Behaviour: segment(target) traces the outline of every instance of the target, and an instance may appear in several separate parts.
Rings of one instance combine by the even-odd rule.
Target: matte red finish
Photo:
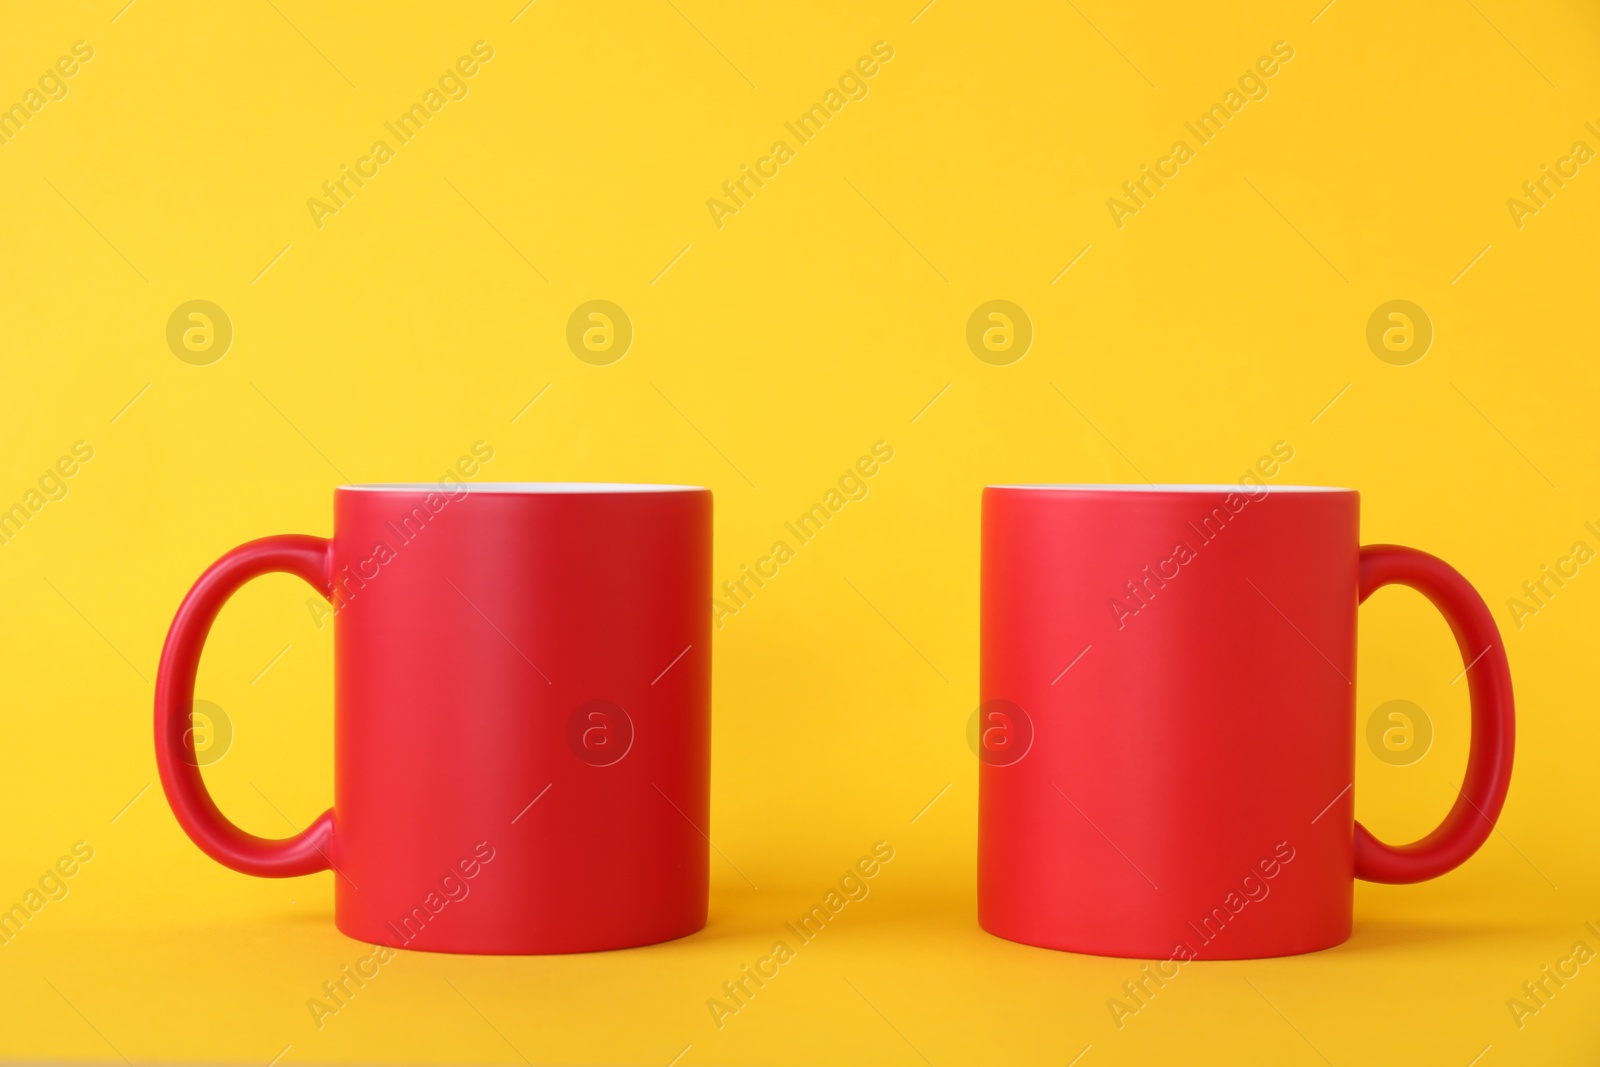
[[[335,494],[335,537],[281,536],[251,542],[227,554],[200,578],[178,611],[163,652],[156,690],[156,749],[163,787],[182,827],[207,854],[235,870],[267,877],[335,870],[337,927],[353,938],[394,947],[470,953],[559,953],[639,946],[685,935],[703,927],[707,915],[709,802],[711,493],[702,489],[569,487],[564,492],[433,487],[342,487]],[[271,570],[298,574],[333,602],[336,655],[335,806],[294,838],[273,841],[251,836],[226,821],[204,789],[188,730],[199,651],[222,603],[245,581]]]
[[[1028,944],[1096,954],[1156,959],[1253,958],[1307,952],[1340,944],[1351,933],[1353,878],[1402,883],[1435,877],[1459,865],[1485,841],[1504,802],[1513,754],[1513,699],[1503,644],[1483,600],[1459,574],[1432,556],[1397,546],[1359,547],[1357,492],[1198,487],[1135,491],[1086,487],[990,487],[983,498],[979,920],[990,933]],[[1385,846],[1354,821],[1355,659],[1357,604],[1389,582],[1420,589],[1447,616],[1469,670],[1473,744],[1463,794],[1438,830],[1411,846]]]

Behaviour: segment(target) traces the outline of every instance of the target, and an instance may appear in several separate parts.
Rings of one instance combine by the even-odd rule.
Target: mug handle
[[[1434,831],[1414,843],[1396,847],[1381,842],[1357,821],[1354,828],[1354,874],[1358,879],[1389,884],[1414,883],[1443,875],[1467,860],[1489,837],[1506,798],[1512,768],[1514,745],[1514,703],[1508,664],[1501,636],[1484,600],[1459,572],[1433,555],[1398,545],[1373,545],[1360,548],[1359,603],[1383,586],[1399,583],[1421,592],[1446,617],[1464,661],[1469,684],[1471,719],[1470,751],[1464,782],[1450,811]]]
[[[233,870],[258,876],[291,877],[332,869],[333,810],[324,811],[305,831],[285,839],[267,839],[250,834],[228,821],[207,791],[194,753],[191,724],[195,682],[203,643],[224,603],[250,579],[272,572],[296,574],[328,598],[332,591],[332,540],[304,535],[281,535],[251,541],[223,555],[195,583],[178,609],[163,648],[155,689],[155,747],[161,782],[170,806],[186,833],[207,855]]]

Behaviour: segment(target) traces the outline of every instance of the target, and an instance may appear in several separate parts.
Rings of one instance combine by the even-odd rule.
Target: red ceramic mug
[[[278,536],[250,542],[225,555],[198,580],[178,610],[162,654],[155,696],[155,747],[163,787],[181,826],[206,854],[241,873],[276,877],[335,871],[336,925],[354,939],[395,947],[466,953],[559,953],[637,946],[687,935],[703,926],[707,915],[710,709],[710,568],[712,498],[704,488],[650,485],[455,484],[342,486],[335,493],[334,537]],[[258,838],[229,823],[205,790],[189,731],[201,645],[225,600],[249,579],[270,572],[297,574],[328,599],[335,633],[335,797],[333,807],[295,837]]]
[[[1339,945],[1351,934],[1353,879],[1405,884],[1439,876],[1465,861],[1489,836],[1505,799],[1514,751],[1513,696],[1502,639],[1479,594],[1448,564],[1409,547],[1359,545],[1357,492],[1309,486],[989,486],[983,496],[978,904],[980,925],[1007,940],[1086,953],[1165,960],[1269,957]],[[1418,842],[1398,847],[1381,842],[1354,820],[1355,659],[1358,604],[1389,583],[1416,588],[1445,615],[1462,654],[1471,700],[1471,752],[1461,793],[1440,827]]]

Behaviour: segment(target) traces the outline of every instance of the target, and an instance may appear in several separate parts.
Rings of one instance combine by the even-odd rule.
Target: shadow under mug
[[[1173,961],[1280,956],[1337,946],[1351,935],[1354,879],[1402,884],[1437,877],[1468,859],[1489,836],[1506,797],[1513,757],[1513,695],[1503,642],[1483,600],[1460,574],[1433,556],[1395,545],[1359,546],[1359,494],[1317,486],[989,486],[983,496],[978,904],[981,926],[1011,941],[1087,953]],[[1353,820],[1357,607],[1389,583],[1417,589],[1444,614],[1461,652],[1471,700],[1471,749],[1463,786],[1442,825],[1418,842],[1396,848]]]
[[[334,537],[272,536],[231,550],[200,577],[177,611],[161,657],[155,700],[155,749],[165,794],[184,831],[212,858],[237,871],[271,878],[334,871],[338,929],[377,946],[464,953],[562,953],[638,946],[700,930],[707,918],[710,727],[710,614],[711,492],[696,487],[606,484],[345,485],[335,491]],[[202,781],[190,728],[200,650],[225,600],[249,579],[272,571],[299,575],[329,602],[313,614],[333,627],[335,648],[335,802],[304,831],[276,841],[246,833],[221,814]]]

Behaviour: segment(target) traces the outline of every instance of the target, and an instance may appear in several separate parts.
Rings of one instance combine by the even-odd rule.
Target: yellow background
[[[1505,202],[1600,124],[1600,15],[1582,3],[1176,5],[934,3],[763,5],[655,0],[608,8],[550,0],[349,11],[293,0],[112,2],[8,8],[0,41],[0,102],[16,101],[79,39],[96,54],[0,153],[4,379],[0,394],[0,505],[18,501],[78,439],[96,454],[0,553],[0,658],[4,671],[0,903],[9,906],[79,839],[96,855],[0,954],[0,1057],[309,1063],[360,1060],[629,1063],[1140,1063],[1175,1056],[1255,1063],[1593,1063],[1600,1054],[1600,964],[1587,967],[1519,1031],[1505,1003],[1600,923],[1594,645],[1600,578],[1583,571],[1519,631],[1504,605],[1600,519],[1595,440],[1594,271],[1600,180],[1591,163],[1519,230]],[[229,546],[271,532],[329,533],[335,484],[434,478],[480,439],[496,449],[480,479],[694,482],[715,489],[718,582],[752,562],[876,440],[891,442],[895,460],[716,637],[711,923],[692,938],[636,951],[561,958],[489,959],[402,954],[319,1031],[305,1002],[368,950],[333,930],[330,875],[266,882],[224,871],[185,840],[152,781],[151,682],[169,618],[194,576]],[[1504,630],[1519,703],[1518,762],[1501,829],[1470,864],[1428,886],[1356,888],[1356,934],[1346,946],[1303,958],[1191,966],[1119,1031],[1105,1005],[1138,965],[1027,948],[989,937],[974,922],[976,764],[963,735],[976,701],[979,492],[986,482],[1231,481],[1281,439],[1296,452],[1276,481],[1359,487],[1365,540],[1404,542],[1446,557],[1479,586]],[[237,596],[212,635],[198,691],[230,713],[235,744],[206,774],[223,808],[250,831],[277,836],[312,819],[331,799],[331,628],[318,632],[295,580],[274,576]],[[1395,768],[1359,745],[1358,816],[1391,841],[1419,837],[1449,808],[1467,752],[1466,689],[1446,626],[1414,593],[1387,590],[1361,612],[1358,719],[1392,698],[1423,706],[1437,733],[1423,760]],[[897,851],[871,888],[720,1031],[705,1004],[878,839]],[[496,50],[469,86],[320,230],[305,205],[479,39]],[[716,227],[705,204],[880,39],[895,57],[740,213]],[[1105,204],[1281,39],[1296,57],[1120,231]],[[192,298],[224,307],[236,331],[230,352],[209,367],[181,363],[164,340],[168,315]],[[637,334],[620,363],[589,366],[566,347],[568,314],[594,297],[623,306]],[[981,363],[964,341],[971,310],[996,297],[1024,307],[1037,336],[1013,366]],[[1437,336],[1421,362],[1392,367],[1366,346],[1368,315],[1397,297],[1424,307]]]

